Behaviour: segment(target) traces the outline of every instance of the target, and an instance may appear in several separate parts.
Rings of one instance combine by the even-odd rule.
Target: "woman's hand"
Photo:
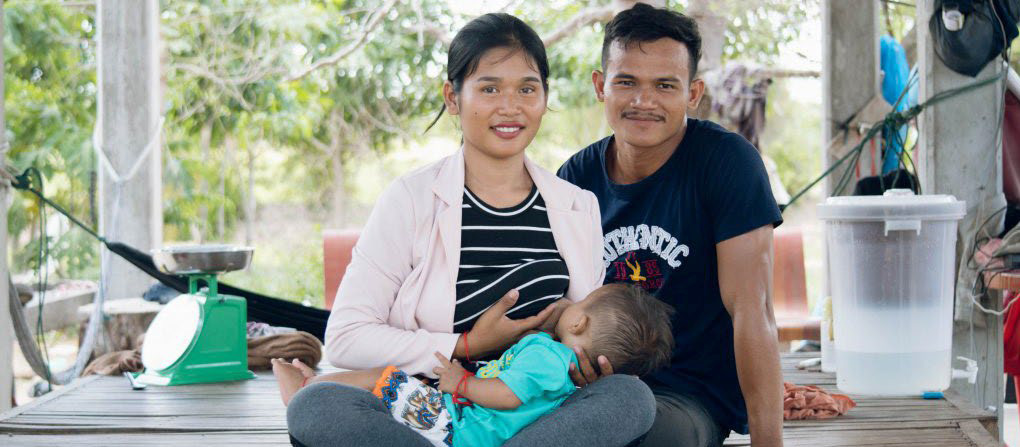
[[[596,371],[592,363],[588,358],[586,353],[578,346],[573,346],[574,350],[580,365],[570,364],[569,371],[569,375],[576,386],[583,387],[592,383],[599,379],[613,374],[613,368],[607,357],[601,354],[598,358],[600,373]]]
[[[458,360],[448,360],[440,353],[436,351],[435,356],[440,360],[440,366],[435,367],[432,372],[439,377],[439,390],[448,393],[454,393],[458,384],[463,377],[466,371],[461,365]]]
[[[519,297],[519,291],[511,290],[502,297],[480,316],[468,334],[467,347],[462,336],[455,349],[455,357],[465,358],[467,353],[473,358],[480,358],[484,355],[501,352],[521,338],[526,333],[543,325],[555,309],[556,303],[551,304],[538,314],[524,319],[512,320],[505,315],[514,305]]]
[[[552,305],[553,309],[549,317],[545,321],[537,330],[538,331],[554,335],[556,334],[555,330],[559,319],[565,309],[573,303],[570,300],[565,298],[561,298]],[[529,334],[536,331],[528,331]]]

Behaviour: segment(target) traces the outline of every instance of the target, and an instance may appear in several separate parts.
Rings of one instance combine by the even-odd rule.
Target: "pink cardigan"
[[[455,298],[455,284],[459,267],[462,204],[464,188],[464,160],[462,150],[450,156],[399,178],[381,195],[353,250],[352,260],[342,280],[328,322],[325,335],[325,352],[330,363],[339,368],[364,369],[394,365],[411,374],[423,373],[430,376],[438,362],[433,353],[437,351],[450,358],[460,335],[452,333]],[[525,159],[525,165],[545,202],[552,233],[570,276],[566,298],[578,302],[602,283],[605,271],[602,264],[602,235],[598,203],[594,195],[563,180]]]

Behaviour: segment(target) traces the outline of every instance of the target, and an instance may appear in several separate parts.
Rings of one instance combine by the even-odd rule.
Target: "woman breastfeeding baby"
[[[595,196],[566,182],[532,163],[525,155],[546,110],[549,70],[544,46],[535,32],[520,20],[507,14],[487,14],[468,23],[451,42],[443,94],[445,110],[459,118],[463,145],[454,155],[398,178],[381,196],[361,235],[339,289],[326,329],[326,356],[332,365],[351,371],[317,376],[307,365],[274,360],[274,368],[287,409],[288,426],[293,445],[453,446],[624,446],[646,432],[655,417],[655,402],[648,388],[636,377],[666,364],[672,349],[668,307],[639,289],[617,285],[603,286],[601,218]],[[577,390],[573,383],[590,384]]]

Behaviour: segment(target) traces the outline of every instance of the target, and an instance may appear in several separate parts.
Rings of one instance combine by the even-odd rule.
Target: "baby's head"
[[[585,300],[572,304],[563,311],[556,327],[556,334],[560,341],[568,346],[580,346],[594,363],[599,356],[606,356],[616,373],[644,375],[663,367],[669,363],[674,345],[671,327],[672,308],[638,287],[624,284],[609,284],[601,287],[590,293]]]

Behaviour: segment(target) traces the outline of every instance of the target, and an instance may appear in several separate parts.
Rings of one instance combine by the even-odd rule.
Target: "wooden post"
[[[921,185],[925,194],[950,194],[967,203],[968,214],[960,224],[962,238],[967,236],[967,227],[995,210],[982,203],[1002,194],[1002,168],[1001,151],[996,146],[1003,103],[1003,85],[999,82],[946,100],[924,110],[918,119],[920,132],[916,157]],[[978,361],[979,371],[977,385],[971,385],[961,380],[953,380],[952,389],[981,408],[994,410],[1001,422],[1004,390],[1003,371],[1003,343],[1001,318],[975,311],[957,316],[965,320],[954,322],[953,345],[954,366],[960,369],[963,365],[955,360],[956,356],[963,356]],[[920,74],[919,103],[936,94],[1002,73],[1001,59],[996,58],[975,78],[955,73],[944,65],[934,52],[934,42],[928,26],[929,20],[934,11],[934,0],[919,0],[916,8],[917,55]],[[970,298],[958,292],[956,296],[957,303]],[[957,266],[965,250],[962,247],[957,250]],[[996,297],[990,307],[998,309],[1001,305]],[[1002,438],[1000,423],[995,434]]]
[[[121,186],[119,210],[114,211],[117,192],[115,182],[100,158],[100,230],[108,239],[123,242],[145,252],[162,244],[161,175],[161,145],[158,139],[159,115],[159,44],[158,0],[99,0],[97,13],[98,39],[98,114],[101,149],[119,176],[125,177],[138,159],[145,157],[137,173]],[[134,267],[110,254],[107,296],[112,299],[140,296],[153,280]],[[143,157],[145,148],[155,138],[156,147]]]
[[[857,142],[852,136],[845,144],[840,143],[834,151],[828,145],[840,132],[840,125],[864,107],[879,90],[878,11],[877,0],[847,2],[839,0],[822,0],[823,69],[822,73],[823,91],[823,135],[821,146],[823,164],[821,171],[827,170],[837,159],[833,154],[842,154]],[[834,173],[826,177],[821,184],[823,197],[832,196],[833,187],[843,170],[838,168]],[[824,295],[831,296],[828,277],[829,267],[827,248],[823,245],[823,269],[825,276]]]
[[[11,408],[13,385],[13,325],[10,313],[8,283],[6,276],[8,272],[7,257],[7,208],[9,188],[4,185],[0,187],[0,255],[0,284],[0,413]],[[0,99],[0,170],[6,163],[6,152],[7,144],[4,131],[5,127],[4,104]],[[4,98],[4,68],[3,45],[0,45],[0,98]],[[4,36],[4,29],[2,7],[3,2],[0,0],[0,36]]]
[[[880,70],[878,13],[879,9],[878,0],[852,1],[824,0],[822,4],[823,36],[823,158],[826,170],[838,157],[859,142],[854,132],[843,145],[841,139],[832,151],[827,147],[830,141],[840,134],[840,125],[862,110],[880,90]],[[831,195],[833,186],[845,170],[841,167],[823,181],[825,197]],[[870,149],[861,155],[862,175],[871,171],[863,168],[871,165]]]

